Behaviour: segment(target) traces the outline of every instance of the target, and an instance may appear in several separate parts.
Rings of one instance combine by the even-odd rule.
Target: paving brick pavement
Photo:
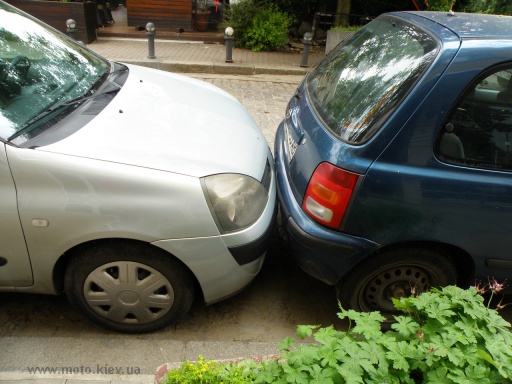
[[[141,375],[134,377],[128,377],[130,376],[122,377],[116,376],[112,379],[112,375],[97,375],[85,378],[82,376],[72,376],[64,377],[56,375],[27,375],[16,373],[11,374],[5,374],[4,377],[0,377],[0,384],[154,384],[154,375]]]
[[[312,65],[324,56],[323,48],[312,49],[308,57],[308,67],[301,67],[302,53],[294,51],[278,52],[255,52],[245,49],[233,49],[232,57],[234,63],[225,63],[226,49],[223,44],[207,44],[200,42],[192,42],[169,40],[155,40],[155,53],[156,59],[148,59],[148,41],[139,39],[101,38],[86,46],[108,59],[136,64],[174,72],[227,74],[238,75],[272,74],[281,75],[304,75]]]

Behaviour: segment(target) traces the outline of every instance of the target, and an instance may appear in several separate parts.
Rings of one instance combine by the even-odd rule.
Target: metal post
[[[233,37],[234,32],[233,28],[229,27],[227,27],[225,31],[225,37],[224,35],[225,40],[226,52],[226,57],[225,62],[232,63],[233,61],[232,57]]]
[[[148,36],[148,52],[149,50],[148,58],[151,59],[156,59],[155,52],[155,41],[154,43],[155,37],[155,32],[156,28],[154,24],[155,23],[150,22],[146,24],[146,32]]]
[[[77,31],[76,27],[76,23],[73,19],[69,19],[66,21],[67,31],[66,29],[68,36],[75,40],[76,40],[76,31]]]
[[[312,33],[308,32],[304,34],[304,40],[303,38],[302,42],[304,45],[302,59],[302,61],[300,65],[302,67],[308,67],[308,57],[310,49],[311,43],[312,45],[311,39],[312,41]]]

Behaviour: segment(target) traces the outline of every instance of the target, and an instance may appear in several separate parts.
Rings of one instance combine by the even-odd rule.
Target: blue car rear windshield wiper
[[[97,97],[103,95],[117,93],[120,89],[122,87],[114,83],[110,83],[106,88],[100,92],[87,96],[83,96],[83,95],[65,102],[60,103],[43,112],[26,123],[15,133],[8,138],[7,141],[11,141],[24,134],[28,133],[35,128],[34,124],[42,119],[55,112],[59,110],[64,110],[68,107],[79,104],[86,101]]]

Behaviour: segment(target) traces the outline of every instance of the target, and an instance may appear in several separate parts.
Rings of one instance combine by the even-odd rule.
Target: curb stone
[[[303,76],[307,73],[308,68],[299,67],[293,68],[285,67],[281,68],[252,65],[247,65],[223,63],[208,63],[186,62],[180,62],[165,60],[155,60],[149,59],[145,60],[117,59],[115,58],[111,60],[171,72],[182,73],[202,73],[232,75],[256,75],[263,74],[286,75],[298,75]]]
[[[57,374],[33,374],[25,372],[0,372],[0,384],[85,384],[153,384],[155,376],[146,374],[144,375],[119,375],[93,374],[84,376],[79,374],[67,374],[63,375]]]

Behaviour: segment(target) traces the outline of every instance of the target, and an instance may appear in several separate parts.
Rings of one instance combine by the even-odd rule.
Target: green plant
[[[476,288],[465,290],[452,286],[439,290],[435,289],[420,296],[393,300],[396,308],[407,314],[395,317],[396,323],[391,326],[393,330],[383,333],[380,326],[384,319],[378,312],[364,313],[341,309],[339,316],[357,324],[347,332],[340,332],[331,327],[318,329],[313,335],[318,345],[309,344],[292,351],[293,340],[289,338],[283,358],[287,362],[282,365],[278,375],[290,382],[297,378],[304,382],[362,383],[376,382],[387,383],[509,383],[512,376],[512,335],[508,329],[510,325],[493,310],[486,307]],[[302,338],[313,334],[316,327],[303,326],[298,328],[298,335]]]
[[[279,345],[284,350],[280,360],[256,362],[245,362],[242,366],[228,365],[226,370],[245,369],[246,376],[239,378],[247,383],[323,383],[327,384],[356,383],[473,383],[489,384],[512,383],[512,334],[509,329],[510,325],[494,309],[490,309],[480,294],[490,290],[494,296],[504,287],[493,280],[483,287],[479,285],[466,290],[453,286],[432,290],[415,297],[393,299],[395,307],[405,314],[395,316],[396,321],[388,332],[382,332],[381,323],[386,319],[377,312],[361,313],[341,308],[340,319],[349,319],[350,325],[348,331],[338,331],[334,327],[298,326],[297,335],[303,340],[312,336],[313,342],[297,344],[295,339],[288,337]],[[204,381],[201,383],[217,383],[220,381]],[[196,384],[201,381],[189,381]]]
[[[292,16],[292,18],[298,20],[299,22],[304,21],[311,21],[314,15],[319,9],[323,0],[249,0],[259,9],[264,9],[270,6],[274,6],[281,11],[286,13]],[[234,12],[238,12],[243,8],[247,8],[247,4],[240,4],[241,2],[247,3],[247,0],[241,0],[236,2],[231,2],[230,8],[239,8]],[[253,13],[248,15],[247,23],[250,23],[255,14]],[[232,25],[233,28],[236,28]]]
[[[289,29],[293,22],[293,18],[287,14],[278,10],[274,5],[269,5],[268,7],[259,9],[252,21],[252,25],[246,32],[244,36],[246,41],[245,46],[255,51],[272,51],[282,46],[288,41],[289,35]]]
[[[427,10],[432,11],[450,11],[455,3],[455,0],[427,0],[429,1],[424,3],[428,4]]]
[[[242,0],[233,4],[232,4],[226,9],[225,20],[221,28],[224,29],[229,26],[233,28],[235,32],[235,38],[232,44],[236,47],[245,47],[245,42],[244,37],[247,31],[252,24],[252,19],[260,7],[252,0]]]
[[[508,15],[512,14],[512,3],[508,0],[468,0],[465,5],[461,6],[462,10],[465,12],[483,13],[490,14],[501,14]]]
[[[199,360],[193,363],[188,361],[182,364],[178,369],[169,371],[165,378],[164,384],[228,384],[241,384],[253,382],[255,376],[252,371],[252,365],[243,362],[236,364],[223,364],[213,361],[205,360],[203,356],[199,356]]]
[[[253,0],[242,0],[230,6],[226,13],[222,29],[231,26],[235,32],[234,46],[239,47],[252,49],[254,51],[260,51],[275,50],[287,42],[289,28],[295,20],[286,13],[280,11],[275,5]]]
[[[362,27],[360,26],[349,26],[345,27],[341,26],[336,26],[338,27],[332,27],[331,30],[342,31],[347,31],[351,32],[353,31],[357,31]]]

